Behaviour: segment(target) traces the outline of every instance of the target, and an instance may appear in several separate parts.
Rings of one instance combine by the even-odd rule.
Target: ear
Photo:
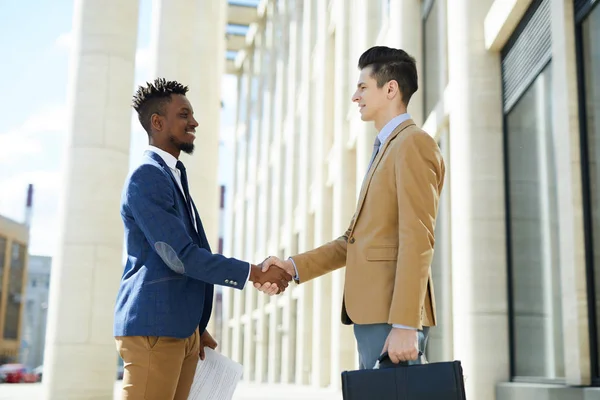
[[[155,113],[151,115],[151,127],[153,131],[161,131],[163,128],[163,120],[161,116]]]
[[[398,85],[397,81],[393,80],[392,80],[387,83],[387,95],[389,99],[393,99],[396,95],[400,94],[399,86]]]

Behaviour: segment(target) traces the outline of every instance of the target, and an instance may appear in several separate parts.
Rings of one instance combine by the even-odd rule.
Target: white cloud
[[[66,32],[61,34],[60,34],[55,41],[54,44],[58,49],[67,51],[67,52],[72,48],[74,40],[74,36],[72,32]]]
[[[10,133],[0,134],[0,164],[8,163],[17,158],[41,153],[42,149],[40,141],[31,137],[18,135],[18,132],[8,132]]]
[[[27,155],[38,154],[42,152],[42,145],[41,141],[45,138],[52,138],[57,139],[55,135],[66,136],[67,124],[67,114],[65,105],[55,105],[43,109],[31,115],[25,120],[21,126],[4,133],[0,133],[0,164],[11,162],[13,160]]]

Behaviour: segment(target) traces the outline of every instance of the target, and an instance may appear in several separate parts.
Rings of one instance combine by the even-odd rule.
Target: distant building
[[[20,362],[33,368],[43,364],[43,359],[47,317],[49,287],[52,258],[44,256],[30,256],[28,266],[27,283],[25,293],[25,302],[23,314],[23,324],[21,342]]]
[[[23,304],[22,300],[25,287],[26,271],[29,237],[29,230],[27,224],[22,224],[0,215],[0,364],[5,362],[16,361],[18,356],[22,330],[21,325],[23,309]]]

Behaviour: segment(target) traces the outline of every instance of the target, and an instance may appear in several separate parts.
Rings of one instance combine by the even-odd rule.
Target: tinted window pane
[[[593,244],[591,251],[593,251],[593,263],[595,271],[596,315],[598,327],[600,327],[600,39],[600,7],[596,7],[582,24],[583,54],[583,63],[585,84],[583,88],[585,92],[585,102],[588,151],[588,162],[591,214],[591,221]],[[600,336],[600,329],[597,329],[598,335]],[[598,339],[600,344],[600,337]]]
[[[559,260],[559,236],[555,156],[551,115],[552,100],[551,85],[551,64],[545,68],[507,116],[508,186],[509,192],[513,314],[515,371],[516,376],[544,377],[551,378],[564,376],[564,365],[562,345],[562,326]]]

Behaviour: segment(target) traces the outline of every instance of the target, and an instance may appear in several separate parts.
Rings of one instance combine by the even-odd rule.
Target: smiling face
[[[170,101],[165,102],[160,113],[153,114],[151,118],[152,128],[151,143],[178,158],[181,151],[192,155],[194,148],[195,134],[198,123],[193,116],[193,109],[189,101],[186,96],[179,94],[174,94],[170,96]]]
[[[352,101],[358,104],[362,121],[377,121],[387,110],[389,101],[388,96],[388,90],[387,85],[383,85],[383,87],[378,87],[376,79],[372,77],[372,66],[367,66],[361,70],[357,85],[357,89],[352,98]]]

